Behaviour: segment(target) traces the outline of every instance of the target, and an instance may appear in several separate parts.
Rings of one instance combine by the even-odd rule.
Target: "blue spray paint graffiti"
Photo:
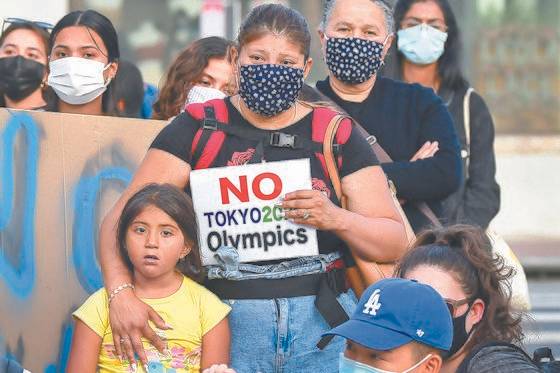
[[[25,182],[25,188],[24,195],[26,196],[23,208],[23,220],[20,225],[22,233],[19,251],[18,265],[14,265],[4,256],[5,248],[0,247],[0,276],[6,280],[7,286],[14,295],[23,298],[29,297],[35,284],[35,260],[34,256],[35,238],[35,209],[37,169],[39,150],[39,130],[32,117],[25,113],[19,113],[12,116],[6,126],[2,139],[2,159],[0,159],[2,190],[2,195],[0,207],[0,231],[4,229],[12,219],[15,193],[14,194],[15,185],[13,164],[14,160],[14,147],[16,136],[19,131],[24,131],[27,143]]]
[[[84,292],[75,286],[64,288],[65,283],[76,280],[70,271],[74,271],[81,286],[88,294],[102,286],[102,277],[97,258],[96,246],[98,227],[98,218],[102,212],[101,202],[113,192],[127,186],[139,159],[135,155],[138,149],[122,152],[124,143],[119,136],[101,142],[102,146],[84,160],[82,154],[69,162],[70,166],[67,170],[59,153],[61,124],[59,115],[17,113],[10,115],[4,110],[0,110],[1,121],[0,126],[0,291],[0,314],[6,307],[9,317],[0,317],[0,361],[4,357],[10,357],[26,365],[27,369],[45,373],[61,373],[66,370],[73,331],[73,322],[66,317],[61,326],[57,320],[42,324],[31,330],[20,326],[29,325],[28,317],[36,318],[35,313],[41,313],[46,309],[52,312],[55,320],[73,310],[68,310],[69,304],[75,305],[83,300]],[[63,301],[45,308],[39,303],[51,301],[38,292],[45,288],[61,290],[70,302]],[[64,231],[64,237],[52,237],[50,230],[41,224],[72,225],[72,250],[67,247],[68,230]],[[46,181],[38,176],[62,166],[69,178]],[[39,347],[49,351],[46,358],[40,358],[33,352],[37,344],[36,332],[41,333],[41,338],[48,338],[52,343]],[[83,165],[76,184],[68,185],[66,180],[74,180],[75,173]],[[33,315],[19,312],[19,307],[32,307]],[[38,260],[37,255],[46,253],[48,260]],[[48,204],[37,204],[42,198],[49,198]],[[68,215],[73,215],[73,221],[66,220]],[[42,266],[52,266],[55,270],[49,267],[44,272]],[[48,151],[56,147],[57,151],[53,153]]]
[[[76,188],[74,207],[75,215],[73,233],[73,259],[79,281],[83,288],[90,294],[96,290],[103,286],[101,273],[96,256],[96,238],[97,234],[96,213],[96,208],[102,181],[116,180],[121,182],[126,186],[130,182],[132,175],[128,169],[120,167],[109,167],[101,171],[93,177],[85,177],[81,179]]]
[[[73,333],[73,322],[69,322],[64,328],[59,351],[59,356],[57,364],[52,364],[48,365],[45,369],[45,373],[65,373],[69,356],[71,344]]]

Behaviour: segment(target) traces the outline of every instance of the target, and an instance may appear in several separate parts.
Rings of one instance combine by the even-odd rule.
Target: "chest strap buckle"
[[[296,141],[298,136],[296,135],[287,134],[282,132],[274,132],[270,134],[270,138],[269,145],[276,147],[289,148],[296,149]]]

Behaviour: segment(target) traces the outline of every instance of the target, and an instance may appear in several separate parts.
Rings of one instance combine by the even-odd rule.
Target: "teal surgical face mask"
[[[398,36],[397,46],[399,51],[404,55],[406,59],[415,64],[424,65],[430,64],[436,62],[443,53],[448,34],[433,27],[423,23],[416,26],[399,30],[397,34]]]
[[[377,368],[355,361],[344,356],[344,353],[341,353],[339,359],[339,373],[398,373],[400,372],[395,372],[384,370]],[[407,373],[411,372],[418,367],[432,356],[432,354],[429,354],[413,366],[401,372],[400,373]]]

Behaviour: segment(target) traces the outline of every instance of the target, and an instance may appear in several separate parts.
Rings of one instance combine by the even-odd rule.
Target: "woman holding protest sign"
[[[44,89],[47,76],[47,55],[49,36],[49,31],[53,26],[43,22],[37,22],[16,18],[8,18],[3,21],[2,32],[0,39],[0,107],[29,110],[44,109],[47,104]]]
[[[397,82],[377,75],[393,40],[393,19],[391,7],[386,0],[333,0],[326,3],[319,33],[329,74],[325,80],[317,82],[316,86],[319,91],[330,98],[363,126],[370,134],[374,136],[393,161],[382,164],[383,169],[396,188],[404,210],[415,232],[435,222],[442,212],[442,201],[459,187],[461,179],[461,165],[458,142],[450,115],[441,99],[429,88]],[[426,208],[419,207],[419,202],[426,202],[433,212],[425,213]]]
[[[58,97],[52,109],[54,111],[77,114],[98,115],[111,114],[115,112],[115,104],[111,94],[111,82],[115,76],[118,68],[118,60],[120,55],[116,30],[109,19],[94,10],[72,12],[64,16],[53,28],[50,38],[50,55],[48,84],[54,91]]]
[[[240,27],[235,60],[240,86],[239,96],[190,106],[158,135],[128,188],[104,220],[100,232],[101,260],[106,287],[110,291],[130,281],[130,274],[119,258],[115,245],[114,223],[124,204],[133,192],[148,182],[169,182],[188,190],[201,172],[224,173],[220,180],[229,187],[228,194],[214,196],[213,191],[192,194],[196,207],[203,198],[214,199],[216,209],[225,204],[224,196],[238,200],[260,195],[267,202],[275,220],[273,227],[279,226],[275,241],[283,240],[312,242],[317,228],[315,255],[295,255],[279,249],[280,256],[260,263],[244,263],[243,256],[263,250],[258,244],[250,250],[218,249],[214,258],[219,263],[209,267],[207,286],[233,307],[230,319],[232,334],[232,367],[239,371],[336,371],[338,356],[344,346],[341,340],[334,340],[322,351],[315,346],[323,333],[346,318],[345,314],[355,306],[355,296],[345,288],[342,255],[349,251],[366,259],[384,262],[396,260],[403,254],[407,244],[403,223],[395,207],[384,175],[368,144],[353,128],[349,120],[344,120],[336,136],[342,191],[348,210],[342,209],[328,177],[323,170],[320,151],[325,136],[314,129],[324,128],[337,113],[328,109],[313,107],[297,100],[305,77],[311,69],[312,61],[309,57],[310,35],[305,19],[295,10],[276,4],[255,7]],[[142,335],[148,338],[161,350],[164,346],[147,323],[150,318],[159,329],[166,328],[164,321],[130,291],[122,291],[112,302],[110,314],[113,333],[124,341],[117,347],[118,353],[134,358],[134,350],[142,361],[146,359],[139,343]],[[232,186],[224,180],[254,166],[265,168],[269,184],[287,184],[304,179],[308,186],[305,190],[283,189],[272,191],[259,183],[265,177],[260,174],[250,183],[252,194],[237,184]],[[275,169],[292,170],[292,179],[274,179]],[[288,223],[279,217],[291,220],[295,236],[282,230]],[[258,224],[247,224],[247,229],[259,230],[265,225],[263,220]],[[299,171],[301,162],[308,164],[306,173]],[[237,215],[237,223],[242,224],[244,218]],[[219,210],[210,219],[217,219]]]

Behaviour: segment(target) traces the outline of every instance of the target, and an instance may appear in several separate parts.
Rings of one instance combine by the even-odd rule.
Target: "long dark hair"
[[[134,63],[121,59],[119,62],[119,67],[113,83],[113,98],[116,104],[116,111],[115,115],[122,117],[140,118],[141,114],[141,109],[144,97],[144,85],[142,75],[139,69]]]
[[[153,118],[165,120],[170,118],[179,114],[186,101],[190,88],[199,80],[205,68],[208,66],[209,60],[213,58],[224,59],[231,63],[231,50],[234,46],[234,43],[223,38],[219,37],[207,37],[195,41],[188,47],[179,54],[168,70],[158,98],[153,107]]]
[[[465,348],[468,352],[477,344],[495,341],[520,342],[523,337],[521,326],[521,315],[514,312],[511,306],[511,288],[508,281],[514,273],[513,268],[506,266],[502,257],[493,255],[490,241],[487,235],[479,228],[463,225],[458,225],[450,227],[425,231],[419,236],[411,249],[401,260],[396,269],[396,277],[406,277],[407,273],[422,265],[437,267],[449,273],[461,286],[467,297],[473,300],[477,298],[481,299],[485,305],[484,314],[474,330],[471,338]]]
[[[13,23],[8,26],[0,36],[0,48],[1,48],[9,34],[15,31],[23,29],[32,31],[39,36],[42,42],[46,58],[48,63],[49,39],[49,33],[47,30],[36,25],[32,22],[19,22],[17,23]],[[0,107],[5,107],[6,105],[3,92],[0,91]],[[45,89],[43,89],[43,99],[47,102],[49,97],[52,101],[52,95],[46,94]]]
[[[103,42],[108,52],[107,58],[109,63],[114,62],[118,62],[120,55],[117,33],[112,23],[108,18],[94,10],[89,9],[84,11],[75,11],[67,14],[61,19],[57,23],[51,32],[49,43],[49,55],[51,54],[57,36],[60,31],[68,27],[75,26],[83,26],[87,28],[89,33],[92,30],[97,33]],[[102,101],[102,108],[104,113],[108,114],[112,114],[116,113],[116,103],[113,97],[113,88],[111,83],[103,94]],[[55,105],[58,106],[58,99]]]
[[[394,14],[395,30],[401,29],[401,23],[412,5],[418,2],[433,1],[439,6],[444,16],[444,20],[447,27],[447,32],[448,36],[443,54],[438,60],[438,74],[441,82],[440,91],[447,90],[456,91],[467,87],[468,83],[463,74],[461,67],[461,61],[462,45],[458,25],[450,4],[447,0],[398,0],[394,9]],[[396,62],[395,71],[393,71],[394,76],[402,78],[403,60],[405,58],[395,47],[396,53]]]
[[[130,225],[139,214],[147,207],[153,206],[161,210],[171,217],[177,224],[185,239],[185,243],[191,247],[189,254],[182,260],[178,261],[176,268],[195,281],[202,282],[204,275],[202,268],[199,248],[197,223],[192,201],[182,190],[170,184],[157,184],[153,183],[145,186],[130,198],[123,209],[117,225],[117,242],[120,254],[130,270],[133,270],[133,266],[128,254],[126,246],[126,238],[128,229]]]

